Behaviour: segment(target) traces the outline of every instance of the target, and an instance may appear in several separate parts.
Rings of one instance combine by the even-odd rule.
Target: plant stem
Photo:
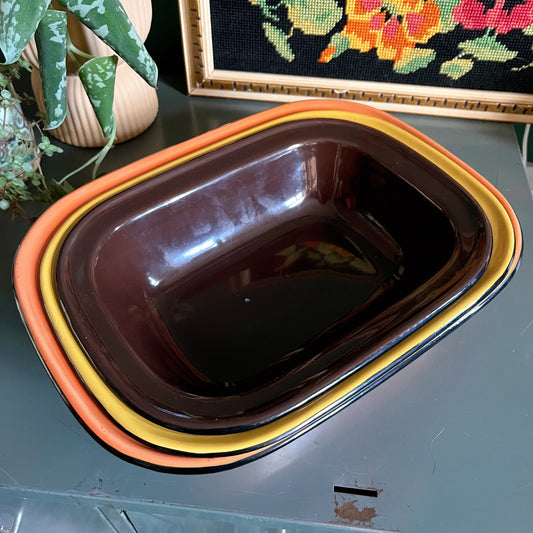
[[[76,47],[72,42],[70,36],[67,31],[66,37],[67,43],[66,50],[69,57],[74,63],[78,69],[81,67],[81,63],[76,56],[83,58],[88,60],[93,59],[93,56],[89,54],[84,52]]]
[[[93,170],[92,179],[96,179],[101,164],[116,140],[116,136],[117,124],[116,118],[113,113],[112,117],[113,119],[112,130],[107,143],[102,149],[98,155]]]
[[[82,170],[94,163],[94,166],[92,175],[92,179],[96,178],[98,171],[102,162],[113,145],[116,139],[116,132],[117,126],[116,119],[113,115],[113,128],[111,133],[105,146],[94,156],[87,161],[80,167],[71,172],[58,181],[58,184],[62,184],[68,179]]]
[[[85,59],[93,59],[94,56],[83,51],[76,47],[72,42],[70,38],[70,36],[67,32],[67,49],[71,51],[73,53]]]
[[[67,46],[67,54],[76,66],[78,70],[81,66],[81,65],[76,56],[70,48],[70,47]]]

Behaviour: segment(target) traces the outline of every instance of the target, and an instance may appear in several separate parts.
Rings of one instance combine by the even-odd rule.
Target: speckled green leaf
[[[63,5],[110,47],[150,84],[155,87],[157,83],[157,66],[150,56],[128,18],[126,13],[119,0],[57,0]]]
[[[289,62],[293,61],[295,57],[294,53],[287,40],[288,39],[288,35],[284,33],[281,29],[267,22],[263,22],[263,27],[265,34],[268,39],[272,44],[278,54]]]
[[[39,23],[50,3],[50,0],[0,0],[0,47],[2,64],[8,64],[16,62],[24,49],[34,34]]]
[[[512,50],[508,50],[506,46],[499,42],[496,34],[490,34],[488,33],[474,40],[460,42],[459,47],[464,53],[472,56],[476,59],[483,61],[490,61],[505,62],[514,58],[518,55],[518,52]]]
[[[115,79],[117,60],[116,56],[94,58],[85,63],[79,70],[79,76],[96,115],[105,137],[109,138],[113,131],[114,117],[112,109],[113,104]]]
[[[67,17],[65,12],[53,10],[47,10],[39,25],[35,36],[38,53],[43,89],[46,111],[46,129],[58,128],[64,120],[67,112],[66,103],[66,49]]]

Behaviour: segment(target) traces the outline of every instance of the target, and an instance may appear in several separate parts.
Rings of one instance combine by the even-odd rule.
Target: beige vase
[[[158,110],[158,102],[156,90],[147,83],[123,61],[119,60],[117,68],[113,109],[117,122],[117,142],[123,142],[137,136],[148,128],[155,120]],[[66,143],[82,147],[94,147],[103,146],[106,142],[87,96],[73,66],[67,62],[67,117],[60,127],[49,131],[53,136]],[[69,16],[68,25],[72,41],[78,48],[94,56],[103,56],[113,54],[112,50],[75,18]],[[151,0],[122,0],[122,5],[143,42],[149,33],[152,15]],[[40,109],[44,111],[44,100],[35,44],[32,40],[23,55],[32,65],[32,87]]]

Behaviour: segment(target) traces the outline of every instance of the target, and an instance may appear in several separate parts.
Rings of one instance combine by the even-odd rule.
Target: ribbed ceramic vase
[[[117,142],[123,142],[135,137],[147,129],[154,121],[158,111],[158,102],[156,90],[147,83],[123,61],[119,60],[117,67],[113,108],[117,123]],[[82,147],[94,147],[103,146],[106,142],[100,127],[80,79],[67,64],[67,117],[60,127],[49,131],[53,136],[66,143]],[[78,48],[95,56],[112,55],[113,51],[76,19],[69,17],[68,26],[71,39]],[[122,0],[122,4],[143,43],[147,36],[150,28],[152,14],[151,0]],[[32,65],[32,87],[40,109],[44,111],[44,100],[35,44],[32,40],[23,55]]]

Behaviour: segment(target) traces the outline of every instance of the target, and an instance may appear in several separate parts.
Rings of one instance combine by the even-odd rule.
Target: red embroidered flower
[[[367,52],[375,48],[379,59],[399,61],[420,43],[425,43],[440,30],[440,9],[434,0],[347,0],[346,7],[347,23],[338,37],[348,39],[350,48],[363,52]],[[340,53],[335,46],[331,45],[323,51],[319,61],[327,62]]]
[[[459,23],[466,29],[472,29],[477,30],[489,28],[494,28],[495,32],[499,34],[504,34],[513,29],[524,29],[533,23],[533,0],[526,0],[525,3],[516,5],[509,10],[504,8],[505,0],[497,0],[493,7],[488,9],[482,1],[478,0],[462,0],[462,2],[454,8],[453,13],[454,21]]]

